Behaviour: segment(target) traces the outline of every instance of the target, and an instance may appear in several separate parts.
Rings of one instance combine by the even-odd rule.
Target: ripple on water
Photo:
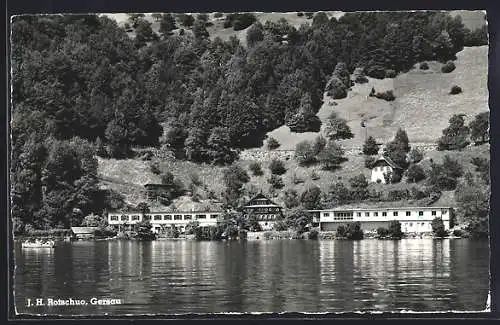
[[[483,310],[489,283],[489,257],[488,244],[476,241],[447,241],[437,246],[433,241],[419,240],[412,242],[403,240],[399,242],[360,241],[355,243],[340,241],[334,243],[306,241],[276,241],[256,242],[251,245],[195,242],[154,243],[147,245],[133,242],[115,243],[88,243],[84,245],[66,245],[59,247],[50,255],[24,253],[19,249],[16,254],[16,290],[23,294],[16,295],[16,304],[22,306],[24,297],[55,295],[62,292],[123,298],[126,304],[109,307],[101,307],[94,312],[113,314],[136,313],[237,312],[328,311],[336,312],[362,310],[372,311],[411,310],[434,311],[455,309],[470,310]],[[73,309],[66,312],[79,312]]]

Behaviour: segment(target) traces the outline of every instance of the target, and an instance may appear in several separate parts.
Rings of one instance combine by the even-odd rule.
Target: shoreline
[[[325,241],[348,240],[356,241],[363,240],[371,240],[394,241],[408,239],[431,239],[435,240],[452,239],[470,239],[469,237],[449,236],[442,237],[426,236],[404,236],[400,238],[389,238],[391,237],[382,238],[374,236],[366,236],[361,239],[349,239],[344,237],[328,236],[329,235],[323,236],[321,232],[318,234],[318,238],[312,239],[308,237],[307,233],[299,234],[295,234],[291,236],[285,236],[281,234],[277,234],[265,236],[263,231],[258,233],[254,233],[246,238],[214,240],[198,240],[193,237],[184,237],[172,238],[162,237],[149,241],[256,241],[279,240],[312,240]],[[55,237],[25,236],[13,238],[13,242],[20,242],[33,239],[41,239],[54,240],[58,242],[66,242],[111,241],[142,241],[137,239],[123,238],[114,237],[104,238],[74,239],[68,240],[62,237]]]

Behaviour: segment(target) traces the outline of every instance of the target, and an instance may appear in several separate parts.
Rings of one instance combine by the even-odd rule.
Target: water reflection
[[[132,242],[128,241],[66,243],[51,250],[26,250],[16,247],[15,299],[19,312],[68,314],[122,314],[240,312],[274,312],[295,311],[312,312],[418,310],[422,311],[455,310],[483,310],[488,290],[488,241],[415,239],[395,241],[364,240],[360,241],[286,241],[212,242],[177,241]],[[51,307],[25,308],[26,297],[84,298],[103,297],[123,299],[123,305],[107,306]]]

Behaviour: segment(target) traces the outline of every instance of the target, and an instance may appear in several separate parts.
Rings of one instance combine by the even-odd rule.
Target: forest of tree
[[[362,12],[346,14],[337,20],[321,12],[315,15],[311,25],[302,25],[298,30],[283,20],[273,23],[254,23],[248,31],[248,45],[242,44],[235,36],[224,42],[219,38],[211,40],[206,30],[205,16],[199,15],[188,24],[186,17],[176,22],[172,15],[157,17],[161,24],[160,36],[151,30],[151,25],[140,14],[133,18],[134,38],[113,20],[104,16],[86,15],[18,16],[13,19],[11,56],[12,72],[12,160],[13,217],[19,230],[27,224],[36,228],[63,227],[79,222],[85,213],[122,204],[116,192],[103,195],[98,189],[96,152],[116,158],[130,157],[133,147],[167,146],[181,159],[227,165],[236,159],[238,149],[261,144],[267,131],[285,124],[293,125],[297,133],[316,130],[320,127],[314,117],[322,104],[323,90],[339,61],[352,73],[355,68],[363,68],[368,76],[376,76],[379,70],[407,71],[418,61],[435,60],[443,62],[454,58],[464,45],[480,45],[488,43],[483,33],[467,31],[460,19],[441,12]],[[172,33],[178,25],[189,28],[192,32]]]

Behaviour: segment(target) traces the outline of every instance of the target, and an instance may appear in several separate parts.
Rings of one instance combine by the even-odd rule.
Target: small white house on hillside
[[[390,158],[383,156],[379,156],[375,161],[372,166],[371,178],[371,182],[377,182],[386,183],[385,180],[384,174],[387,174],[392,173],[396,170],[402,171],[402,168],[395,164]]]

